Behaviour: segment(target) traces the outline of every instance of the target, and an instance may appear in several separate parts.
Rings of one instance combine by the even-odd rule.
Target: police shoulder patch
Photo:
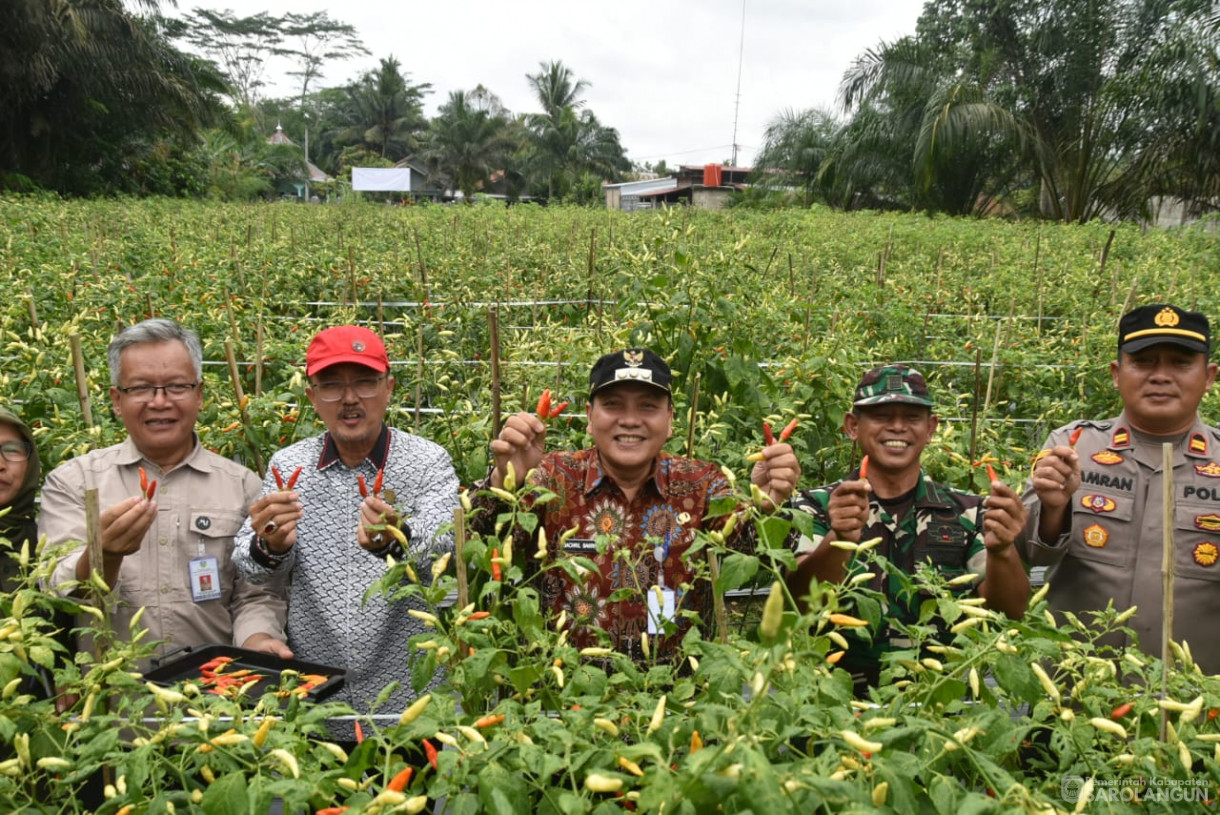
[[[1120,454],[1111,450],[1103,450],[1091,456],[1091,459],[1097,463],[1108,466],[1118,464],[1124,461],[1124,457]]]
[[[1201,433],[1196,433],[1191,436],[1189,443],[1189,448],[1190,452],[1201,455],[1206,455],[1208,447],[1206,437]]]
[[[1194,469],[1197,474],[1205,477],[1214,478],[1220,478],[1220,466],[1215,462],[1209,462],[1204,465],[1195,465]]]

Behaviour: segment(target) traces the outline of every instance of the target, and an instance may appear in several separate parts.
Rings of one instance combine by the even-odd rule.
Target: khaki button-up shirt
[[[247,468],[196,445],[185,460],[167,472],[143,457],[129,438],[122,443],[69,460],[50,473],[43,486],[39,530],[51,545],[86,539],[85,490],[97,487],[101,511],[140,492],[139,467],[144,467],[150,479],[157,479],[157,516],[137,552],[123,558],[116,587],[119,601],[111,620],[116,635],[126,639],[131,618],[140,607],[147,607],[140,626],[149,629],[145,642],[165,641],[159,652],[209,643],[241,646],[249,636],[263,631],[283,641],[286,603],[279,584],[255,585],[238,579],[233,561],[234,538],[261,486],[258,477]],[[189,566],[193,559],[208,556],[218,559],[221,594],[220,599],[195,602],[191,592]],[[59,559],[50,582],[52,587],[76,579],[76,565],[84,550],[83,544]]]
[[[1050,565],[1048,598],[1052,609],[1077,612],[1104,609],[1111,600],[1119,611],[1138,604],[1139,611],[1127,624],[1138,636],[1141,649],[1159,656],[1162,638],[1163,463],[1161,450],[1150,451],[1139,445],[1125,413],[1113,420],[1076,422],[1053,431],[1042,449],[1068,444],[1071,432],[1078,426],[1083,429],[1076,445],[1082,472],[1082,484],[1071,499],[1070,530],[1055,540],[1043,541],[1037,535],[1041,505],[1029,481],[1022,498],[1030,512],[1025,532],[1017,547],[1030,565]],[[1174,640],[1188,641],[1197,663],[1207,673],[1220,672],[1220,640],[1199,625],[1220,618],[1220,432],[1196,419],[1195,425],[1173,446],[1173,539],[1176,574],[1174,596]],[[1108,645],[1126,644],[1122,638],[1107,638]]]

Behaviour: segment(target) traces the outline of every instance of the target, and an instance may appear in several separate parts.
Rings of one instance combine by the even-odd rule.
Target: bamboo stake
[[[40,325],[35,299],[35,295],[31,286],[28,290],[27,303],[31,321],[31,328],[38,329]]]
[[[728,644],[728,619],[723,594],[717,586],[720,574],[718,558],[716,552],[709,548],[707,554],[710,577],[712,581],[712,588],[714,608],[714,616],[716,625],[718,641],[722,644]]]
[[[588,251],[587,270],[588,288],[586,314],[591,310],[595,294],[596,272],[596,227],[592,227],[590,231],[589,252]]]
[[[351,295],[351,301],[352,305],[358,305],[359,301],[356,276],[354,253],[355,248],[354,244],[348,246],[348,261],[349,283]]]
[[[91,570],[104,578],[104,556],[101,540],[100,505],[98,488],[86,488],[85,495],[86,544]],[[108,636],[111,632],[109,604],[100,588],[93,586],[90,593],[93,604],[102,611],[102,617],[97,626],[100,631]],[[95,658],[101,659],[102,645],[95,636],[93,641]]]
[[[78,399],[81,407],[83,417],[87,426],[93,426],[94,422],[89,397],[80,335],[75,333],[70,335],[70,343],[76,382]]]
[[[693,451],[695,439],[697,408],[700,392],[700,380],[701,374],[696,374],[692,390],[691,405],[689,411],[688,431],[686,445],[686,456],[689,458],[693,457]]]
[[[385,333],[384,304],[383,293],[379,288],[377,299],[377,310],[379,329],[379,336],[384,337]]]
[[[984,415],[989,413],[989,407],[997,362],[998,360],[998,354],[1002,339],[1004,325],[1003,321],[997,321],[993,349],[983,410]]]
[[[501,427],[501,396],[500,345],[498,323],[498,306],[492,306],[489,310],[488,318],[489,322],[489,338],[490,346],[489,355],[491,366],[492,426],[491,431],[492,438],[498,438]]]
[[[250,419],[247,406],[247,401],[242,386],[234,350],[234,345],[231,339],[225,339],[225,353],[244,432],[248,441],[249,437]],[[261,453],[256,445],[250,444],[256,471],[261,479],[266,474]]]
[[[977,428],[979,413],[979,399],[981,383],[981,348],[976,346],[976,357],[974,366],[975,372],[975,380],[972,407],[969,453],[970,462],[977,461]]]
[[[430,302],[431,300],[428,284],[428,274],[422,251],[422,244],[418,232],[418,227],[413,225],[413,232],[417,253],[420,284],[424,294],[424,300]]]
[[[417,355],[416,378],[414,397],[414,426],[416,434],[420,432],[422,392],[422,384],[424,376],[424,364],[425,342],[423,324],[417,326],[417,338],[416,351]]]
[[[454,535],[457,589],[457,602],[456,607],[460,609],[465,607],[468,603],[468,586],[467,567],[464,555],[464,549],[467,534],[464,509],[460,505],[454,509]]]
[[[1170,645],[1173,633],[1174,601],[1174,587],[1176,567],[1173,530],[1174,526],[1173,457],[1173,445],[1165,442],[1162,446],[1163,455],[1162,474],[1163,534],[1162,565],[1163,596],[1162,605],[1162,694],[1167,696],[1172,653]],[[1161,727],[1161,738],[1165,740],[1167,728],[1168,711],[1162,710]]]
[[[1042,334],[1043,300],[1042,271],[1039,263],[1040,257],[1041,227],[1039,229],[1036,239],[1036,244],[1034,261],[1034,265],[1037,311],[1036,335],[1040,338]]]
[[[254,374],[254,392],[256,396],[262,396],[263,359],[264,355],[264,328],[263,315],[260,313],[256,326]]]

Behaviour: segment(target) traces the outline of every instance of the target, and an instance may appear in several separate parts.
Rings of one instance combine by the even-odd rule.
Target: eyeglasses
[[[32,453],[32,447],[28,442],[20,441],[11,441],[0,444],[0,455],[4,460],[12,462],[22,462],[28,460]]]
[[[313,383],[311,387],[320,400],[326,402],[334,402],[342,399],[348,388],[352,389],[358,397],[363,399],[372,398],[378,395],[385,378],[384,376],[360,378],[349,382],[335,380]]]
[[[137,403],[150,402],[154,400],[158,391],[163,391],[167,399],[174,401],[179,401],[188,398],[199,386],[199,382],[191,383],[172,383],[165,385],[140,385],[115,388],[121,393]]]

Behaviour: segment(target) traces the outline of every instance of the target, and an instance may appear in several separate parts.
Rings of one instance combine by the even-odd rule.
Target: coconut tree
[[[455,188],[461,191],[467,203],[472,203],[474,194],[481,184],[485,184],[496,170],[501,169],[511,147],[506,135],[506,119],[473,95],[462,91],[450,92],[448,100],[431,122],[423,155],[426,161]]]

